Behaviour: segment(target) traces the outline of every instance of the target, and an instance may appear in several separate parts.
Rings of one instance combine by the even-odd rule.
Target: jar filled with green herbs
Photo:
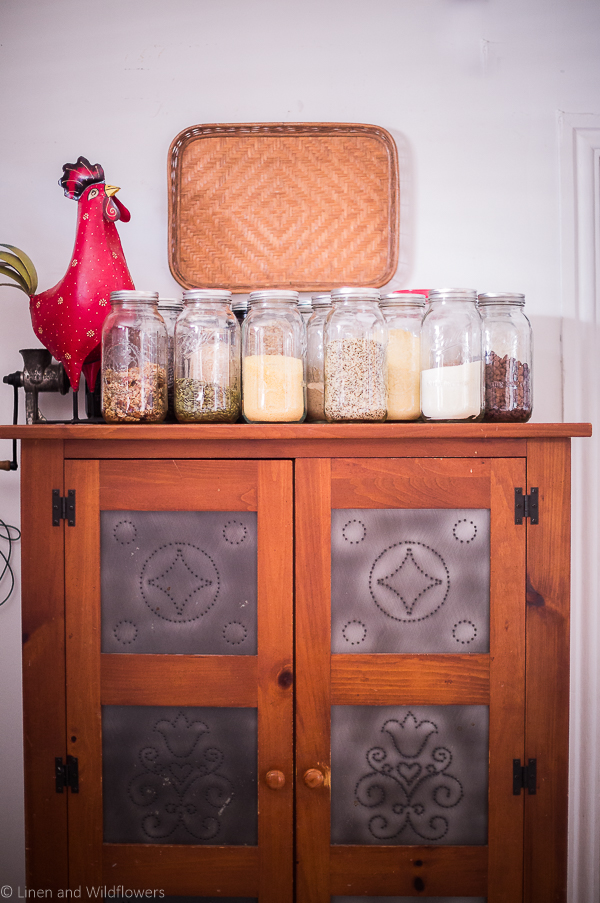
[[[224,290],[195,289],[183,292],[184,308],[177,320],[175,328],[175,414],[178,422],[216,422],[233,423],[239,418],[241,402],[240,361],[240,329],[238,321],[231,308],[231,292]]]

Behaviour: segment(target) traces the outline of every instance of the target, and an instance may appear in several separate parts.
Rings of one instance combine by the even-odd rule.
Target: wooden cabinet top
[[[69,440],[167,440],[171,442],[181,440],[199,442],[203,440],[251,441],[256,440],[291,440],[295,442],[306,440],[411,440],[453,440],[526,439],[589,437],[592,433],[592,425],[588,423],[530,423],[520,424],[500,423],[401,423],[389,422],[374,424],[363,423],[349,424],[178,424],[174,423],[152,424],[99,424],[84,421],[74,424],[0,425],[0,439]]]

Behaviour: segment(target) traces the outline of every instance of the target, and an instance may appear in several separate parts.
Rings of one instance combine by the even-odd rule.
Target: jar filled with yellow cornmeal
[[[306,327],[298,308],[299,293],[293,291],[281,290],[264,290],[251,293],[249,297],[249,312],[243,323],[242,334],[242,413],[246,422],[302,422],[305,417],[305,375]]]
[[[415,293],[398,292],[382,296],[380,307],[388,327],[388,341],[386,354],[387,408],[387,420],[402,421],[417,420],[420,416],[420,334],[426,299],[424,295]]]

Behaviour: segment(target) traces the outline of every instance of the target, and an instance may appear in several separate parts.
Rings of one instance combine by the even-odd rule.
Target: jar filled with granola
[[[420,400],[420,334],[426,299],[423,294],[417,293],[395,292],[381,296],[380,307],[388,328],[388,340],[386,356],[387,420],[402,421],[411,421],[419,419],[421,413]]]
[[[167,374],[168,396],[168,415],[170,420],[174,420],[174,331],[177,318],[183,309],[183,305],[181,301],[170,298],[160,298],[158,306],[159,312],[163,318],[167,327],[168,341],[168,361]]]
[[[240,326],[231,308],[231,291],[196,289],[183,292],[184,308],[177,320],[175,331],[175,415],[179,422],[234,422],[239,418],[241,401],[240,372]]]
[[[247,422],[302,422],[305,417],[305,372],[306,328],[298,307],[298,292],[285,290],[264,290],[251,293],[249,297],[249,312],[242,326],[242,380],[243,386],[242,415]]]
[[[158,309],[158,293],[132,290],[122,290],[110,293],[111,310],[103,324],[102,337],[102,415],[107,422],[162,422],[167,413],[167,393],[168,337],[166,325]]]
[[[482,324],[477,305],[477,296],[475,290],[449,288],[429,291],[429,306],[422,323],[421,338],[421,409],[423,418],[427,421],[449,421],[462,422],[477,421],[482,418],[483,405],[482,358]]]
[[[312,296],[312,304],[313,312],[307,324],[307,420],[314,421],[325,421],[324,400],[324,347],[323,343],[325,322],[328,314],[331,309],[331,299],[330,294],[320,294]]]
[[[530,323],[524,312],[525,298],[523,294],[511,293],[486,293],[478,295],[478,304],[483,326],[484,388],[485,397],[484,420],[492,422],[527,422],[532,413],[532,332]]]
[[[380,293],[377,289],[346,287],[331,292],[332,310],[327,318],[324,331],[325,369],[325,417],[328,422],[349,421],[384,421],[386,417],[385,358],[387,339],[387,327],[379,307]]]

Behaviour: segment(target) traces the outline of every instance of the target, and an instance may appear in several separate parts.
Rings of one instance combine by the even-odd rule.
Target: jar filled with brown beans
[[[484,420],[490,422],[527,422],[532,414],[532,332],[530,323],[524,312],[525,296],[517,293],[486,293],[478,295],[478,304],[483,323],[484,388],[485,393]]]

